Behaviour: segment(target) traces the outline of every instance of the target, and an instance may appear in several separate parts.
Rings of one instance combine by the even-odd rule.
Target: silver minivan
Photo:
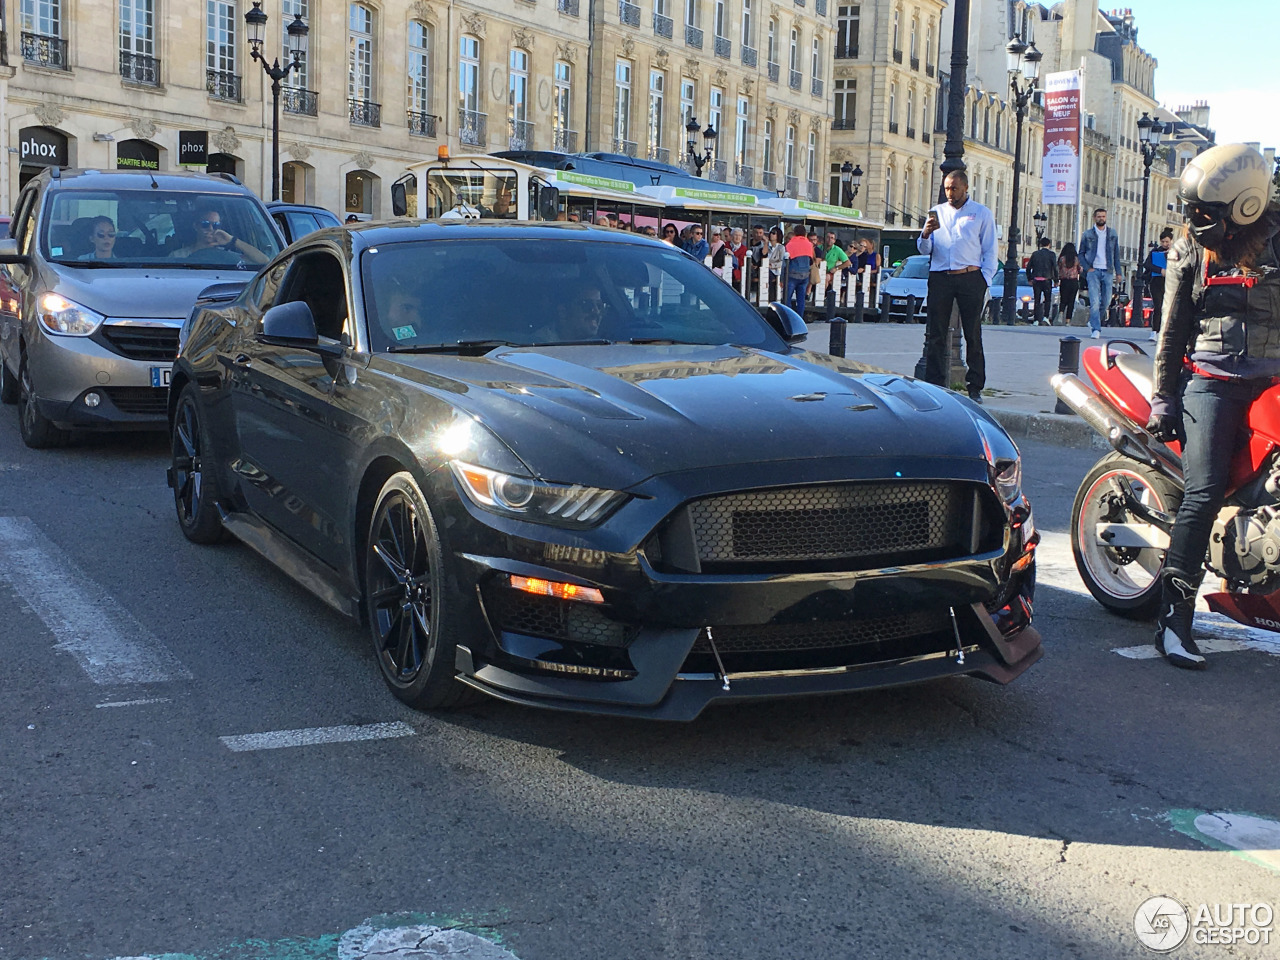
[[[0,402],[19,405],[21,437],[29,447],[50,447],[65,444],[72,430],[165,428],[168,382],[180,329],[198,299],[230,299],[284,244],[262,202],[249,189],[227,178],[203,174],[48,169],[25,185],[14,210],[9,239],[0,241],[0,264],[6,264],[0,283]]]

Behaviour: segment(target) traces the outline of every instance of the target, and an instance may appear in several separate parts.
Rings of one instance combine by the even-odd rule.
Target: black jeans
[[[953,304],[958,306],[966,353],[966,386],[969,393],[981,392],[985,385],[985,363],[981,335],[981,312],[987,297],[987,285],[981,270],[977,270],[962,274],[950,274],[944,271],[930,271],[927,285],[927,314],[925,344],[925,381],[949,387],[949,367],[948,332]]]
[[[1158,332],[1160,328],[1165,282],[1165,277],[1152,277],[1148,281],[1150,293],[1153,303],[1153,310],[1151,324],[1152,332]]]
[[[1188,580],[1197,577],[1204,562],[1214,521],[1225,500],[1232,454],[1247,410],[1260,393],[1270,385],[1270,380],[1223,380],[1194,376],[1185,382],[1182,399],[1183,423],[1187,439],[1182,454],[1185,490],[1172,532],[1165,568],[1186,573]]]
[[[1033,279],[1032,283],[1034,296],[1034,310],[1033,319],[1035,324],[1039,325],[1040,321],[1049,315],[1052,299],[1053,281],[1049,279]]]
[[[1080,285],[1079,279],[1063,279],[1059,281],[1060,316],[1064,317],[1064,324],[1070,325]]]

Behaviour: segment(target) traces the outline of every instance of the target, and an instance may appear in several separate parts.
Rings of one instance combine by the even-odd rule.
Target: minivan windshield
[[[248,197],[222,193],[154,190],[128,191],[123,190],[53,190],[45,212],[41,238],[43,257],[51,262],[106,268],[139,266],[255,270],[281,250],[276,230],[258,204]]]
[[[632,342],[730,344],[783,352],[787,347],[777,333],[723,280],[682,252],[662,244],[602,242],[594,237],[561,240],[541,237],[430,240],[378,245],[362,254],[362,269],[370,340],[375,351],[448,349],[462,344],[541,345]]]

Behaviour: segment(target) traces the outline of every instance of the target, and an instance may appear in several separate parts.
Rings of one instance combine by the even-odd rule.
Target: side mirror
[[[0,264],[18,264],[25,265],[29,262],[27,257],[19,252],[17,239],[7,238],[0,239]]]
[[[765,312],[765,319],[776,332],[788,343],[794,343],[804,339],[808,335],[807,325],[799,314],[790,307],[778,301],[773,301]]]
[[[396,181],[391,186],[391,197],[393,214],[398,217],[405,216],[408,210],[406,184],[402,181]]]
[[[258,341],[269,345],[300,348],[329,357],[338,357],[344,352],[341,344],[327,341],[322,343],[319,339],[313,315],[308,305],[300,300],[273,306],[264,313],[262,331],[256,336]]]
[[[559,213],[559,206],[560,200],[558,188],[544,184],[538,184],[536,195],[536,211],[538,219],[545,221],[555,221]]]

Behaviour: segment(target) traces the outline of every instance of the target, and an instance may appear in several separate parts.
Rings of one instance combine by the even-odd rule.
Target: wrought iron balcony
[[[849,117],[836,117],[832,122],[832,129],[838,131],[848,131],[856,129],[855,120]]]
[[[509,118],[509,150],[525,150],[532,149],[534,124],[530,121]]]
[[[762,188],[767,190],[776,191],[778,182],[776,172],[772,171],[764,171],[762,174]]]
[[[670,148],[658,146],[650,146],[647,153],[647,159],[666,164],[670,162]]]
[[[408,132],[412,135],[435,139],[437,136],[437,127],[438,117],[432,114],[410,110],[406,112]]]
[[[914,139],[916,134],[915,128],[908,126],[906,129],[906,136],[909,138]]]
[[[728,38],[720,36],[714,36],[714,55],[724,59],[730,59],[731,55],[731,42]]]
[[[686,24],[685,31],[685,41],[687,46],[702,49],[703,45],[703,30]]]
[[[756,49],[746,46],[742,46],[740,52],[741,63],[745,66],[753,68],[757,67],[757,53]]]
[[[823,96],[824,86],[824,81],[820,78],[811,78],[811,95],[819,97]]]
[[[775,62],[767,62],[767,72],[769,81],[777,83],[780,75],[780,65]]]
[[[806,184],[806,199],[812,202],[818,202],[820,198],[820,181],[814,180],[808,180]]]
[[[287,113],[314,117],[318,115],[318,92],[291,86],[282,86],[281,91],[281,102],[283,109]]]
[[[796,90],[800,90],[801,88],[802,78],[801,71],[792,69],[789,72],[789,88]]]
[[[714,159],[708,169],[707,179],[716,182],[724,183],[728,181],[728,164],[726,160],[718,159]]]
[[[785,188],[784,195],[789,198],[795,199],[799,199],[799,181],[797,177],[791,176],[786,176],[784,184]]]
[[[487,136],[487,115],[476,111],[459,108],[459,137],[462,144],[485,147]]]
[[[856,43],[851,44],[846,41],[838,41],[835,47],[835,51],[834,55],[836,59],[856,59],[858,56],[858,47]]]
[[[903,51],[899,49],[892,50],[893,59],[895,63],[901,64],[903,61]]]
[[[673,21],[671,17],[655,13],[653,16],[653,28],[655,35],[667,39],[673,39]]]
[[[572,153],[576,152],[577,139],[577,131],[561,128],[553,130],[553,149],[560,152],[568,153]]]
[[[21,32],[21,47],[23,60],[27,63],[55,69],[68,70],[67,40],[59,37],[27,32]]]
[[[886,210],[885,217],[885,222],[891,225],[895,223],[897,215],[895,210]]]
[[[634,158],[637,154],[638,144],[634,141],[615,138],[613,141],[613,152],[619,154]]]
[[[899,134],[899,123],[896,121],[890,121],[888,125],[889,133],[894,134]]]
[[[241,77],[233,73],[222,71],[206,70],[206,92],[210,98],[238,103],[242,101]]]
[[[135,83],[155,86],[159,84],[159,75],[160,63],[159,59],[149,56],[125,51],[120,51],[120,74],[123,79]]]
[[[637,4],[629,2],[629,0],[619,0],[619,18],[622,23],[626,25],[639,28],[640,24],[640,8]]]
[[[579,17],[579,0],[557,0],[557,10],[562,13],[575,17]]]
[[[750,188],[754,187],[754,171],[753,167],[746,165],[735,165],[734,183],[739,186]]]
[[[373,127],[380,127],[380,113],[381,105],[371,101],[349,98],[349,122],[354,125]]]
[[[910,62],[910,68],[913,70],[919,70],[920,61],[918,57],[913,56],[909,58]]]

